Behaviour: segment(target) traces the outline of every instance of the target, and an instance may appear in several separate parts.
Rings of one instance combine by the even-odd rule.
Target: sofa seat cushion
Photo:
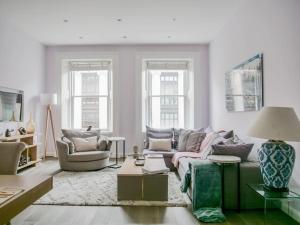
[[[109,156],[109,152],[107,151],[91,151],[87,152],[78,152],[71,154],[68,155],[68,161],[73,162],[82,162],[95,161],[108,158]]]
[[[156,154],[162,154],[164,158],[172,158],[173,156],[176,152],[176,150],[172,149],[170,151],[166,151],[154,150],[144,149],[143,151],[143,155]]]

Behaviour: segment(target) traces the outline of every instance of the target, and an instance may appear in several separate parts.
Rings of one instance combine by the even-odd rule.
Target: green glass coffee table
[[[288,215],[290,212],[290,202],[297,200],[300,200],[300,191],[298,190],[294,190],[292,187],[289,191],[285,192],[276,192],[267,190],[264,188],[264,184],[248,184],[248,186],[260,196],[264,199],[264,224],[266,224],[267,220],[267,214],[268,204],[267,206],[268,201],[286,201],[287,203],[287,209]]]

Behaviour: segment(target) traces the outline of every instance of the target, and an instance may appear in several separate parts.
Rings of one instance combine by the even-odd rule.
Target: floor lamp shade
[[[42,105],[56,105],[57,103],[57,94],[53,93],[44,93],[40,95],[40,101]]]
[[[57,105],[57,94],[53,93],[44,93],[40,95],[40,101],[41,105],[46,105],[47,107],[46,122],[44,138],[45,136],[45,143],[44,158],[45,158],[47,154],[47,150],[48,132],[48,128],[49,124],[48,122],[50,118],[51,129],[52,131],[53,140],[55,149],[57,155],[57,150],[55,138],[55,132],[53,120],[51,105]]]
[[[300,122],[293,108],[283,107],[264,107],[258,116],[256,120],[248,132],[249,137],[250,136],[269,140],[262,145],[258,152],[261,171],[266,188],[276,191],[287,191],[290,178],[292,174],[295,160],[295,149],[291,146],[283,141],[293,141],[300,142]]]

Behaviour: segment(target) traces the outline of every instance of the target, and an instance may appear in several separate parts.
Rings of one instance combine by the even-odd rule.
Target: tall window
[[[91,125],[95,128],[99,128],[106,131],[111,131],[112,127],[112,98],[111,93],[112,85],[111,79],[112,75],[111,66],[111,61],[74,61],[69,63],[71,94],[70,92],[71,100],[71,123],[72,127],[77,129],[86,128]]]
[[[160,128],[181,127],[185,127],[188,115],[187,110],[188,94],[189,65],[189,61],[156,61],[152,60],[144,62],[145,70],[145,91],[146,95],[145,102],[145,116],[146,124],[150,126]]]

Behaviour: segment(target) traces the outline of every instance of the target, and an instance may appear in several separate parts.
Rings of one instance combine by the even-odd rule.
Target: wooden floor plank
[[[76,224],[85,225],[147,225],[151,224],[160,225],[198,225],[207,224],[198,222],[193,216],[190,208],[180,207],[153,207],[127,206],[121,207],[99,206],[68,206],[32,205],[25,210],[12,220],[12,225],[78,225]],[[264,219],[262,210],[258,211],[250,211],[252,210],[239,213],[232,211],[225,212],[226,218],[226,222],[222,223],[218,223],[218,225],[263,225]],[[23,175],[54,175],[60,171],[57,159],[43,161],[36,166],[22,172]],[[270,220],[268,224],[275,225],[300,225],[298,223],[281,211],[270,212],[267,213]]]

